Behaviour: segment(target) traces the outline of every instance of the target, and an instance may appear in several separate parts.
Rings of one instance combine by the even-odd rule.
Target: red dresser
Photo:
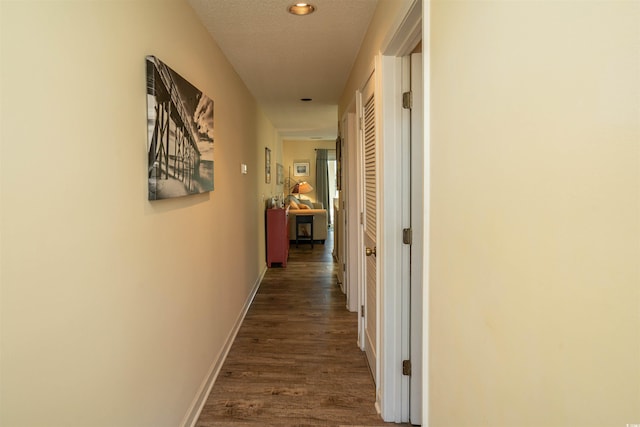
[[[266,209],[266,248],[267,266],[271,267],[273,263],[281,263],[283,267],[286,267],[289,249],[289,245],[288,208],[284,209]]]

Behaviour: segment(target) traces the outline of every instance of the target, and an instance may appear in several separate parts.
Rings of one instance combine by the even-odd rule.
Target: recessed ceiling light
[[[301,98],[300,101],[307,102],[313,101],[312,100],[312,98]]]
[[[307,3],[297,3],[293,5],[291,5],[288,9],[289,13],[296,15],[302,16],[303,15],[307,15],[313,13],[315,10],[315,6],[312,5]]]

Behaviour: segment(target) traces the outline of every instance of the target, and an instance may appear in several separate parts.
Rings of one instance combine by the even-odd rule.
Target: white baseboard
[[[185,417],[180,425],[182,427],[194,427],[221,369],[253,300],[266,273],[267,269],[266,264],[248,297],[235,323],[226,340],[224,345],[216,358],[213,362],[204,380],[197,393],[195,398],[189,408]]]

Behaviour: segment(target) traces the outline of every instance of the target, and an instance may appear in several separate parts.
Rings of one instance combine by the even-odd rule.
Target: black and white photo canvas
[[[199,90],[155,56],[146,56],[147,78],[148,165],[148,199],[153,200],[171,198],[212,191],[214,187],[214,103],[212,99]]]

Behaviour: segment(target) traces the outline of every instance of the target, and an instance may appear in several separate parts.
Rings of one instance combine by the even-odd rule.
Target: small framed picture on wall
[[[276,163],[276,185],[280,185],[284,184],[284,169],[282,164],[278,163]]]
[[[309,176],[309,172],[310,162],[308,161],[303,161],[299,162],[294,162],[293,166],[294,172],[294,176],[298,177]]]

